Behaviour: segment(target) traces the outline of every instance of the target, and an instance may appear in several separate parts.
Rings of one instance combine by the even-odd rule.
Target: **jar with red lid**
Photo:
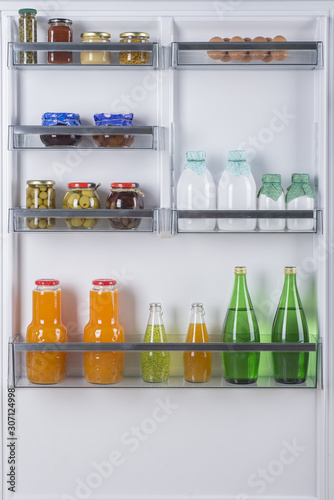
[[[64,43],[72,42],[72,21],[68,19],[58,18],[53,18],[48,21],[49,26],[48,31],[48,42],[66,42]],[[72,62],[72,52],[66,51],[58,51],[52,52],[51,50],[48,54],[48,63],[53,64],[67,64]]]
[[[134,209],[144,209],[144,200],[143,202],[144,193],[139,188],[139,183],[112,183],[110,193],[105,204],[107,209],[121,209],[125,210]],[[109,220],[112,228],[120,230],[128,230],[138,228],[142,219],[138,218],[121,217],[119,218],[113,218]]]
[[[100,184],[89,182],[73,182],[68,184],[68,190],[63,201],[63,209],[100,209],[100,200],[96,191]],[[74,217],[72,218],[66,218],[66,223],[69,228],[74,229],[91,229],[96,225],[97,219],[92,218]]]

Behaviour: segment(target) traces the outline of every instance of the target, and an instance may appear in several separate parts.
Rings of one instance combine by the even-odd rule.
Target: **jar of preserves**
[[[81,124],[80,118],[79,114],[73,113],[45,113],[42,117],[42,126],[80,126]],[[41,140],[45,146],[49,147],[52,146],[77,146],[82,139],[82,135],[72,134],[44,134],[40,136]]]
[[[150,62],[150,53],[143,51],[121,51],[119,54],[119,60],[120,64],[137,65],[148,65]],[[120,43],[149,43],[149,34],[142,32],[126,32],[120,34]]]
[[[49,26],[48,31],[48,42],[72,42],[72,21],[68,19],[59,18],[55,18],[48,21]],[[66,64],[72,62],[72,52],[64,51],[57,51],[53,52],[48,52],[48,63],[53,64]]]
[[[98,147],[129,147],[133,144],[135,137],[132,135],[125,134],[127,135],[114,134],[108,135],[105,134],[101,135],[93,135],[93,139]],[[133,114],[109,114],[102,113],[94,115],[95,126],[116,126],[120,127],[125,126],[132,126]]]
[[[63,201],[63,209],[100,209],[100,200],[96,190],[101,185],[90,182],[73,182],[68,184],[68,190]],[[91,218],[83,218],[76,217],[72,218],[66,218],[66,223],[69,228],[74,229],[90,229],[96,226],[97,219]]]
[[[107,209],[144,209],[144,200],[143,202],[144,193],[139,188],[139,183],[112,183],[110,193],[107,199],[106,206]],[[110,219],[111,227],[121,230],[137,229],[141,221],[139,218],[121,217],[123,218],[114,218]]]
[[[19,22],[19,41],[26,43],[37,42],[37,21],[36,16],[37,12],[35,9],[28,8],[24,9],[21,9],[18,11],[20,15]],[[20,64],[37,64],[37,52],[33,51],[22,51],[20,53],[19,60]]]
[[[54,190],[55,181],[51,180],[27,180],[26,197],[26,209],[55,209],[55,188]],[[47,217],[26,218],[26,224],[29,229],[47,229],[55,225],[55,219]]]
[[[81,64],[109,64],[111,63],[111,55],[109,51],[81,51]],[[110,42],[111,35],[109,33],[101,32],[86,32],[81,34],[81,41],[84,43],[106,43]]]

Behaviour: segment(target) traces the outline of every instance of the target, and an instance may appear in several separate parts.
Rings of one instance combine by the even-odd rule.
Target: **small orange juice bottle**
[[[27,329],[26,341],[30,343],[59,343],[67,341],[66,328],[62,322],[61,317],[61,291],[58,280],[50,279],[41,279],[35,281],[36,287],[33,291],[33,319]],[[27,377],[30,382],[38,384],[54,384],[63,381],[66,375],[66,361],[67,357],[66,352],[52,351],[31,351],[26,354]]]
[[[92,281],[92,287],[90,291],[90,319],[84,330],[84,342],[107,343],[124,342],[124,329],[118,319],[119,299],[119,292],[116,286],[116,281],[111,279],[97,279]],[[87,382],[99,384],[111,384],[119,382],[123,379],[124,369],[124,352],[99,352],[93,351],[84,353],[84,371]]]

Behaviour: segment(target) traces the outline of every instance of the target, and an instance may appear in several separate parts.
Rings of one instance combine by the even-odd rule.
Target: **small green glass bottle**
[[[272,342],[285,343],[305,343],[309,342],[308,326],[298,291],[296,280],[296,267],[285,267],[285,281],[282,293],[272,327]],[[276,382],[286,384],[299,384],[306,381],[309,357],[309,353],[297,352],[281,352],[272,354],[273,362],[274,378]]]
[[[168,381],[169,371],[170,356],[169,352],[160,351],[150,352],[146,351],[141,353],[141,361],[142,377],[144,381],[154,383]],[[167,339],[162,318],[162,308],[160,303],[150,303],[150,314],[144,338],[144,343],[163,343],[167,342]]]
[[[246,281],[246,267],[235,267],[235,280],[234,287],[231,299],[224,323],[222,337],[222,342],[241,343],[253,343],[260,342],[260,338],[258,325],[249,294]],[[236,384],[250,384],[257,381],[260,356],[260,352],[222,352],[225,381]]]

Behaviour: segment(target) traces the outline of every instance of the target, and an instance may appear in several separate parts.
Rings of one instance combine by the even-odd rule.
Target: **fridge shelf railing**
[[[41,69],[41,68],[66,70],[73,69],[158,69],[163,62],[162,52],[162,48],[157,42],[149,43],[137,43],[133,44],[120,42],[116,43],[75,43],[59,42],[55,43],[47,42],[34,42],[30,43],[14,42],[9,42],[8,47],[8,67],[19,69]],[[110,62],[102,64],[81,63],[80,56],[82,51],[88,53],[100,52],[106,54],[110,54]],[[54,53],[61,51],[72,52],[72,62],[63,64],[48,63],[48,54],[51,50]],[[139,52],[145,53],[144,63],[139,64],[122,64],[120,61],[120,53]],[[28,51],[36,53],[37,59],[37,64],[26,64],[20,63],[20,54]]]
[[[209,68],[224,69],[317,69],[323,68],[323,45],[321,41],[310,41],[306,42],[173,42],[171,45],[172,49],[171,58],[171,66],[176,69],[205,67]],[[259,59],[252,57],[252,53],[257,53],[263,53],[263,57]],[[245,55],[242,59],[238,53],[241,52]]]
[[[106,151],[121,150],[164,150],[164,128],[156,126],[64,126],[33,126],[9,125],[8,144],[8,150],[31,150],[58,151],[82,149]],[[121,136],[134,138],[132,144],[125,146],[117,146],[99,147],[94,141],[93,136]],[[55,136],[61,136],[60,142],[64,142],[64,136],[73,136],[73,138],[81,137],[80,141],[76,146],[62,145],[46,146],[41,137],[50,137],[53,142],[56,140]]]

